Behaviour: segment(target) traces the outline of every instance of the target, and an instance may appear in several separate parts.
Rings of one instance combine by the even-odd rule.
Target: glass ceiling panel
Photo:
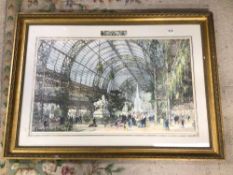
[[[113,69],[114,74],[115,73],[114,68],[110,66],[106,67],[105,66],[104,73],[103,71],[102,76],[108,78],[108,76],[111,70]]]
[[[126,45],[125,41],[121,40],[112,40],[112,43],[115,45]]]
[[[109,58],[116,57],[117,56],[115,52],[113,52],[113,50],[109,47],[107,48],[103,50],[102,49],[101,56],[105,58]]]
[[[98,60],[98,55],[97,54],[93,54],[90,50],[86,55],[82,55],[84,56],[82,57],[81,58],[79,54],[76,58],[76,60],[79,60],[79,62],[85,65],[86,65],[92,60]]]
[[[100,45],[98,44],[102,42],[100,40],[96,41],[98,40],[94,40],[94,41],[88,44],[87,47],[91,48],[95,50],[96,51],[98,51],[98,47],[96,46]],[[96,49],[94,49],[94,48],[95,48]]]
[[[123,81],[119,87],[121,90],[122,88],[124,93],[125,91],[126,95],[128,93],[132,93],[129,89],[128,87],[134,87],[134,89],[137,85],[137,83],[134,79],[130,78],[129,79],[125,79],[125,81]]]
[[[130,71],[132,72],[130,73],[129,70],[125,68],[122,69],[118,69],[118,71],[116,72],[116,74],[115,74],[115,80],[120,84],[121,84],[120,82],[121,82],[121,77],[123,77],[123,76],[133,77],[135,79],[136,82],[136,79],[141,81],[140,82],[145,82],[151,78],[147,75],[147,73],[144,71],[143,70],[140,70],[138,68],[135,67],[130,67]],[[145,76],[146,74],[147,76]],[[136,79],[134,77],[136,77]],[[134,73],[132,74],[132,73]]]
[[[124,55],[132,55],[133,56],[130,51],[126,48],[122,48],[124,47],[120,48],[116,47],[118,51],[118,52],[121,56]]]
[[[61,71],[61,67],[62,69],[63,62],[65,58],[65,55],[61,54],[59,54],[58,58],[57,56],[57,61],[55,65],[55,68],[54,68],[56,72],[60,73]]]
[[[69,57],[75,53],[77,54],[74,62],[72,65],[70,77],[71,77],[71,80],[88,86],[92,86],[94,79],[99,82],[99,86],[102,87],[102,85],[106,86],[109,82],[109,74],[112,69],[115,74],[115,80],[119,87],[126,77],[136,77],[143,80],[144,83],[143,77],[149,77],[146,68],[145,55],[142,48],[137,44],[132,41],[128,40],[127,42],[120,40],[116,40],[108,41],[104,40],[88,41],[83,41],[71,40],[67,41],[61,40],[57,40],[54,44],[51,49],[47,63],[47,68],[56,72],[60,73],[66,57]],[[101,76],[97,74],[96,67],[100,59],[103,65],[103,72]],[[97,76],[98,78],[94,78]]]
[[[123,65],[126,64],[129,66],[130,71],[135,70],[133,71],[139,72],[145,74],[147,74],[147,71],[146,73],[144,66],[143,68],[143,63],[138,62],[140,63],[138,64],[134,61],[136,60],[128,60],[124,59],[124,64],[123,62],[122,60],[113,61],[108,63],[108,66],[105,67],[103,74],[103,76],[107,76],[112,69],[113,69],[114,73],[118,72],[120,70],[126,66]],[[139,66],[140,64],[140,68]],[[128,72],[129,74],[129,71]]]
[[[90,87],[94,86],[93,85],[93,81],[94,81],[95,74],[91,73],[93,74],[89,74],[89,78],[87,80],[86,85]]]
[[[77,54],[83,56],[84,56],[89,52],[90,48],[89,49],[88,45],[86,45],[82,47],[82,50]]]
[[[122,73],[124,74],[120,74],[122,75],[117,77],[119,78],[117,78],[113,81],[117,82],[118,86],[119,86],[128,79],[133,79],[135,81],[133,77],[131,76],[127,76],[129,75]]]
[[[101,41],[96,41],[92,42],[87,46],[77,55],[76,60],[80,60],[80,62],[88,67],[91,66],[90,68],[94,70],[98,62],[98,56],[99,48],[101,48],[100,54],[101,58],[100,58],[104,64],[105,61],[109,61],[111,57],[116,57],[117,56],[108,43],[103,40],[99,40]],[[124,54],[131,55],[130,50],[129,52],[128,46],[124,45],[124,50],[119,50],[120,54],[123,54],[120,56],[126,55]],[[125,42],[119,41],[113,41],[119,43],[123,43],[125,44]],[[102,52],[102,47],[105,47],[103,51],[105,52]],[[93,47],[95,48],[90,48]],[[100,47],[99,45],[100,43]],[[139,46],[138,48],[140,48]],[[115,59],[117,58],[113,58]]]
[[[70,56],[75,58],[77,54],[79,54],[80,51],[85,47],[85,43],[81,40],[79,40],[75,42],[70,51]],[[90,42],[89,40],[88,42]]]
[[[82,77],[80,83],[86,85],[90,84],[88,83],[90,78],[93,76],[89,76],[93,74],[94,73],[89,73],[91,72],[87,69],[84,69],[82,72]]]
[[[130,52],[132,52],[132,54],[141,58],[145,58],[144,57],[143,49],[132,40],[128,40],[127,42],[125,41],[114,41],[114,45],[118,48],[121,49],[125,49],[129,51]]]
[[[142,58],[146,57],[145,56],[145,55],[142,50],[141,48],[132,46],[130,44],[132,54],[137,57]]]
[[[96,68],[97,70],[97,63],[99,62],[96,55],[92,58],[94,59],[90,58],[89,58],[88,62],[84,65],[90,69],[88,70],[91,70],[96,73],[97,72]]]
[[[74,40],[56,40],[53,46],[58,49],[64,52],[64,53],[68,53],[68,50],[69,52],[72,46],[73,46],[76,41]]]
[[[52,70],[56,69],[54,68],[57,61],[57,57],[58,57],[60,53],[57,51],[53,49],[52,50],[50,53],[49,58],[47,61],[47,68],[51,70]]]
[[[92,87],[92,84],[94,80],[94,78],[96,74],[92,73],[89,73],[87,76],[86,80],[85,85]]]
[[[101,76],[99,79],[99,86],[100,88],[104,88],[103,84],[104,82],[104,80]]]
[[[79,83],[81,79],[81,75],[83,67],[83,66],[76,63],[74,63],[71,70],[71,75],[70,75],[72,80],[78,82]]]

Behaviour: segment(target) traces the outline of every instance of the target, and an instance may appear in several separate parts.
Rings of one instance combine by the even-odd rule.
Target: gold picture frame
[[[213,20],[211,12],[205,11],[199,11],[169,10],[171,11],[147,12],[79,13],[71,14],[65,13],[53,14],[41,13],[19,14],[15,31],[15,40],[11,71],[4,145],[4,157],[11,159],[143,159],[166,158],[191,158],[195,159],[204,158],[223,158],[223,144],[221,120],[221,108],[214,35]],[[157,36],[156,40],[161,40],[165,42],[164,36],[176,43],[186,40],[193,44],[188,48],[193,49],[190,53],[193,62],[190,71],[193,77],[192,86],[196,83],[192,91],[193,96],[192,99],[196,99],[195,113],[198,117],[195,126],[192,121],[194,129],[198,125],[198,133],[189,137],[167,135],[171,130],[171,122],[176,122],[175,115],[166,123],[166,116],[158,119],[162,128],[161,120],[167,131],[162,131],[167,137],[154,135],[149,132],[145,134],[135,134],[145,126],[141,125],[140,126],[135,125],[137,132],[124,136],[125,129],[118,135],[108,135],[108,133],[100,136],[96,135],[89,135],[89,131],[87,127],[87,134],[75,136],[72,135],[73,133],[58,137],[56,132],[49,132],[52,135],[44,136],[41,127],[46,134],[47,120],[53,120],[49,117],[36,127],[30,125],[31,120],[26,119],[34,116],[26,111],[32,106],[33,95],[37,93],[32,89],[40,89],[39,85],[33,85],[40,78],[29,79],[36,76],[35,70],[39,63],[37,63],[39,46],[36,42],[39,38],[41,45],[42,39],[47,43],[45,49],[51,48],[56,49],[54,43],[59,42],[63,44],[61,48],[69,47],[68,44],[80,41],[80,37],[93,37],[93,35],[102,38],[94,41],[93,45],[97,44],[95,52],[98,56],[95,61],[99,59],[104,54],[100,47],[106,46],[111,47],[111,54],[115,54],[123,60],[120,64],[126,68],[130,65],[121,54],[120,49],[123,45],[117,46],[116,41],[123,43],[128,52],[134,53],[133,55],[145,54],[144,52],[136,53],[139,50],[143,50],[139,45],[147,42],[151,43],[151,37]],[[178,116],[177,119],[180,123],[176,125],[178,129],[185,128],[184,121],[188,120],[193,117],[188,116],[188,119]],[[137,49],[133,49],[133,41],[126,39],[128,38],[138,37]],[[68,37],[69,43],[65,44],[65,39],[60,41],[61,36]],[[139,88],[145,84],[143,77],[139,82]],[[141,65],[133,64],[138,67],[137,71],[144,71]],[[125,128],[131,127],[131,124],[123,122]],[[30,140],[34,135],[29,133],[31,127],[36,136]],[[102,73],[100,69],[95,69],[98,75]],[[53,64],[55,72],[55,64],[59,67],[58,60]],[[134,71],[133,68],[129,67],[127,72]],[[59,102],[64,103],[66,99],[62,95],[63,99]],[[53,56],[60,59],[62,54]],[[180,99],[179,94],[172,98]],[[68,63],[62,61],[61,67]],[[155,138],[159,138],[157,142],[153,145]],[[48,58],[51,54],[43,51],[42,54],[47,53]],[[136,105],[134,100],[133,108],[136,110]],[[81,61],[76,66],[84,65]],[[140,75],[135,73],[136,80]],[[89,142],[81,139],[86,137]],[[183,39],[184,36],[189,36],[188,39]],[[179,141],[169,141],[175,138]],[[69,38],[74,36],[78,38],[74,39]],[[176,102],[173,102],[175,111]],[[88,41],[83,41],[87,46]],[[102,99],[103,105],[106,99]],[[44,111],[44,105],[40,110]],[[190,125],[187,131],[192,129]],[[71,138],[76,141],[69,140],[69,136]],[[67,59],[72,56],[66,55]],[[42,134],[38,136],[37,131]],[[172,70],[175,71],[174,64]],[[81,87],[87,87],[82,84]],[[203,103],[202,107],[198,105]],[[147,114],[147,111],[141,114]],[[165,92],[167,95],[168,88]],[[86,67],[89,71],[93,71]],[[170,75],[167,67],[168,75]],[[170,117],[174,114],[169,114]]]

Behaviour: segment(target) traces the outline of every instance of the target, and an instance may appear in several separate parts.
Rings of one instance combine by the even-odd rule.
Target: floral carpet
[[[47,12],[72,11],[99,10],[104,10],[113,7],[125,6],[141,4],[141,0],[8,0],[6,6],[5,33],[4,44],[3,63],[2,88],[2,103],[1,116],[5,116],[6,101],[8,89],[9,76],[10,70],[10,65],[12,52],[13,42],[14,25],[17,13],[20,12],[41,12],[39,11]],[[15,160],[7,161],[3,159],[0,159],[0,174],[3,175],[103,175],[101,174],[107,175],[118,174],[124,171],[124,167],[115,165],[114,163],[110,162],[88,161],[89,162],[73,161],[28,161],[21,161]],[[2,125],[0,129],[4,128],[4,117],[1,120]],[[2,143],[1,148],[2,150]]]
[[[230,20],[233,15],[233,5],[232,0],[224,0],[220,1],[214,0],[162,0],[5,0],[7,4],[5,8],[6,10],[4,30],[4,41],[3,60],[0,65],[2,75],[1,76],[1,116],[5,116],[6,110],[6,100],[8,89],[10,66],[12,55],[14,23],[18,12],[47,12],[51,13],[63,11],[64,12],[87,11],[92,10],[96,11],[101,10],[108,11],[128,9],[169,8],[201,8],[210,9],[214,14],[216,41],[217,50],[219,61],[220,75],[222,90],[223,111],[225,123],[225,148],[226,156],[225,160],[212,160],[208,161],[204,160],[195,160],[181,161],[167,160],[138,162],[126,161],[122,162],[118,161],[58,161],[26,160],[22,161],[14,160],[8,161],[0,157],[0,175],[112,175],[117,174],[121,175],[126,174],[150,174],[171,175],[175,174],[184,175],[188,174],[191,175],[197,174],[202,175],[231,175],[233,170],[232,161],[233,154],[232,149],[233,142],[232,117],[232,100],[233,96],[232,75],[232,34],[233,22]],[[1,124],[0,131],[3,135],[4,121],[4,117],[0,118]],[[0,148],[0,152],[2,152],[2,142]]]

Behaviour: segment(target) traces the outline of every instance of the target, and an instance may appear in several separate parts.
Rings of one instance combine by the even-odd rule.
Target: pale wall
[[[126,8],[166,8],[207,8],[214,13],[214,19],[216,42],[218,65],[219,70],[222,105],[223,122],[224,128],[225,152],[225,160],[166,160],[144,161],[114,161],[117,165],[125,167],[125,170],[120,174],[130,175],[128,174],[141,175],[149,174],[170,175],[178,174],[176,175],[219,175],[217,174],[226,175],[233,175],[233,101],[233,31],[233,0],[172,0],[144,0],[145,4],[133,5],[116,4],[114,7],[110,4],[104,8],[117,8],[121,9]],[[2,44],[3,22],[5,8],[4,1],[0,0],[0,14],[1,12],[0,21],[0,52],[2,49]],[[103,5],[99,5],[102,9]]]

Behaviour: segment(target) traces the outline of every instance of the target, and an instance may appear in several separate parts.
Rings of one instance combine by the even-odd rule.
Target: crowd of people
[[[68,127],[68,130],[72,130],[73,125],[88,125],[88,127],[98,127],[98,125],[104,125],[105,127],[109,126],[112,127],[121,128],[119,127],[128,128],[135,127],[142,128],[157,124],[163,126],[164,129],[170,129],[171,125],[176,126],[174,125],[184,128],[186,123],[190,121],[190,116],[181,116],[172,114],[171,113],[170,118],[161,117],[157,117],[152,113],[146,113],[148,112],[140,113],[132,113],[124,114],[120,114],[120,115],[116,117],[116,116],[111,119],[109,119],[113,116],[107,117],[105,117],[109,120],[101,120],[101,122],[97,122],[100,120],[94,117],[88,122],[84,121],[84,116],[80,115],[76,116],[68,116],[68,118],[62,117],[57,117],[60,119],[55,121],[51,121],[45,120],[43,124],[45,128],[49,128],[49,124],[52,123],[57,123],[61,126],[62,125],[66,126],[67,129]]]

